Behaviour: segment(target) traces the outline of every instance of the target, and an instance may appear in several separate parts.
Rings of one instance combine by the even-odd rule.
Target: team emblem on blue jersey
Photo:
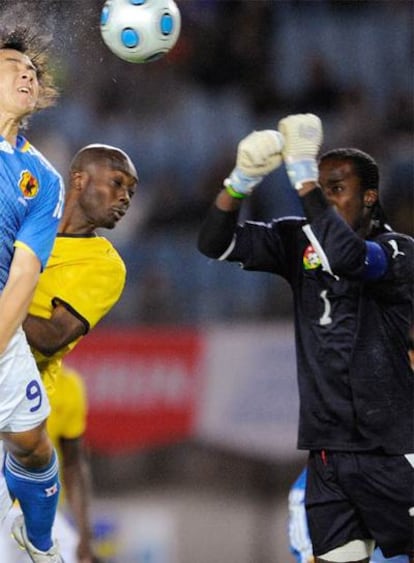
[[[39,184],[37,179],[32,175],[30,171],[24,170],[21,174],[19,183],[19,187],[22,192],[25,199],[30,199],[34,198],[37,194],[39,189]]]
[[[304,268],[305,270],[309,270],[318,268],[321,264],[320,258],[312,246],[313,245],[310,245],[306,247],[306,248],[303,255],[303,262]]]

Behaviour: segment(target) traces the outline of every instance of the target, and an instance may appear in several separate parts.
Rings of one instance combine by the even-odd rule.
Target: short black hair
[[[121,149],[117,147],[109,145],[96,143],[85,146],[78,151],[73,158],[70,164],[70,172],[72,173],[82,171],[92,163],[100,162],[108,164],[112,168],[122,170],[127,173],[138,183],[139,179],[135,166],[128,154]]]
[[[319,160],[320,163],[328,159],[333,159],[337,158],[343,160],[348,160],[352,162],[356,173],[360,179],[362,188],[364,191],[370,189],[379,190],[379,171],[378,166],[374,158],[368,154],[356,148],[339,148],[328,151],[321,156]]]

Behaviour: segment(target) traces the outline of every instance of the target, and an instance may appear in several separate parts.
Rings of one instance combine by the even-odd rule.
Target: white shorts
[[[34,428],[47,418],[50,412],[50,407],[47,395],[34,359],[22,328],[20,327],[12,338],[5,352],[0,355],[0,432],[22,432]]]

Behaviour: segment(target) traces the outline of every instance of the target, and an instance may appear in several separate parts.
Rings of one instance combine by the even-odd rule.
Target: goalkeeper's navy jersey
[[[414,451],[414,378],[408,355],[408,335],[413,319],[414,241],[408,236],[384,230],[373,238],[384,250],[389,263],[386,271],[377,281],[364,281],[366,242],[356,235],[332,208],[326,208],[309,222],[302,218],[285,218],[268,224],[249,222],[237,227],[233,245],[221,259],[241,262],[245,269],[271,272],[282,276],[290,283],[294,295],[296,344],[300,406],[298,445],[299,449],[322,449],[363,451],[380,449],[388,453],[408,453]]]
[[[63,183],[59,174],[37,150],[23,137],[19,136],[15,147],[9,144],[4,138],[0,136],[0,188],[1,192],[0,203],[0,291],[4,286],[7,280],[15,246],[22,246],[31,250],[39,259],[43,268],[46,263],[51,250],[62,211],[64,194]]]

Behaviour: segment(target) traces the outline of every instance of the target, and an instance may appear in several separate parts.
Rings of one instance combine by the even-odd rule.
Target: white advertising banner
[[[298,393],[297,389],[293,326],[289,324],[272,324],[266,325],[214,327],[210,332],[205,333],[206,368],[205,387],[201,393],[195,432],[197,437],[213,445],[231,448],[248,454],[266,458],[293,458],[304,454],[296,451],[296,443],[298,419]]]
[[[251,456],[274,460],[292,458],[302,454],[295,450],[298,419],[298,398],[293,328],[288,322],[252,325],[229,325],[174,330],[170,328],[115,330],[98,329],[82,341],[68,358],[68,363],[84,376],[88,394],[89,411],[86,437],[89,447],[97,451],[116,454],[193,438],[221,448],[228,448]]]

